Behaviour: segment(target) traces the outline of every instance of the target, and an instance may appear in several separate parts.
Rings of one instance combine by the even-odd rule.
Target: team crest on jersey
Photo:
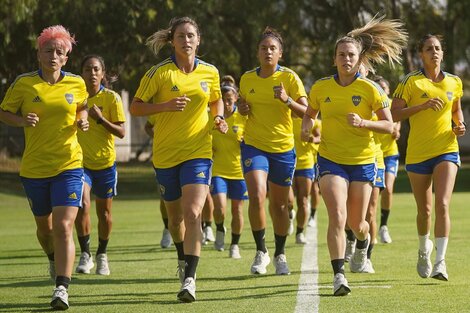
[[[65,98],[68,103],[71,104],[73,103],[74,98],[73,94],[67,93],[66,95],[65,93]]]
[[[353,95],[352,97],[352,101],[355,106],[359,105],[361,101],[361,96],[357,96]]]
[[[201,87],[204,91],[205,92],[209,91],[208,90],[208,87],[207,82],[203,81],[201,82],[200,83]]]
[[[161,195],[164,195],[165,193],[165,187],[162,185],[160,185],[160,191]]]
[[[447,93],[447,97],[449,101],[451,101],[453,97],[453,92],[447,92],[446,95]]]
[[[249,158],[245,160],[244,163],[245,167],[250,167],[252,163],[252,159],[250,158]]]
[[[232,127],[232,131],[235,133],[237,133],[239,126],[233,125]]]

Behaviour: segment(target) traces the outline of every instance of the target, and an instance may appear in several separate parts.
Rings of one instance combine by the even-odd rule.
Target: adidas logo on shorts
[[[76,193],[73,193],[69,195],[68,198],[71,199],[75,199],[76,201],[77,197]]]
[[[200,173],[196,175],[196,177],[201,178],[206,178],[205,174],[203,173],[205,172],[200,172]]]

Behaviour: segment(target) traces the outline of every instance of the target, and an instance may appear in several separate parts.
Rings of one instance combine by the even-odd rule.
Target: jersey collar
[[[173,53],[170,57],[173,63],[178,67],[178,66],[175,55]],[[199,59],[196,57],[195,56],[194,65],[194,69],[196,69],[196,67],[197,67],[199,63]]]
[[[42,70],[43,69],[39,69],[38,71],[38,75],[39,75],[41,79],[43,79]],[[61,70],[60,69],[61,76],[66,76],[66,75],[65,71]]]
[[[261,68],[259,67],[257,67],[256,70],[257,75],[258,75],[259,77],[260,73]],[[280,66],[281,67],[278,63],[275,70],[275,72],[280,70]]]

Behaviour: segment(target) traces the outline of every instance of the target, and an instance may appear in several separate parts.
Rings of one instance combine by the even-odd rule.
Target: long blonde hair
[[[379,17],[375,16],[367,24],[360,28],[355,29],[349,32],[346,36],[341,38],[336,41],[335,50],[335,56],[338,45],[342,43],[353,43],[358,49],[360,53],[360,62],[364,65],[366,69],[373,73],[375,72],[372,64],[382,64],[388,62],[393,68],[395,63],[401,63],[401,55],[403,48],[407,45],[408,34],[400,21],[384,19],[384,16]]]

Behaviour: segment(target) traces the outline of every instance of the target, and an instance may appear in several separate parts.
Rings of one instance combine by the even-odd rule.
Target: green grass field
[[[254,253],[254,244],[247,219],[241,242],[242,260],[229,260],[227,251],[217,252],[210,245],[204,247],[197,275],[197,302],[190,304],[180,304],[175,299],[180,286],[176,274],[176,253],[174,248],[160,249],[159,244],[162,229],[157,196],[149,192],[156,189],[151,170],[143,168],[141,172],[123,169],[120,173],[122,188],[114,203],[114,227],[108,253],[112,274],[108,277],[92,275],[74,275],[69,291],[71,312],[269,312],[294,312],[296,303],[303,247],[295,244],[293,236],[289,236],[286,251],[292,276],[274,276],[274,266],[268,266],[268,275],[254,276],[250,274],[250,266]],[[318,213],[318,278],[319,312],[470,312],[470,303],[468,299],[470,264],[470,219],[468,208],[470,200],[469,181],[470,168],[461,171],[453,198],[451,211],[452,229],[447,258],[450,282],[443,282],[431,279],[421,279],[416,273],[417,243],[414,200],[408,189],[406,174],[400,173],[398,191],[389,225],[394,242],[390,245],[376,244],[372,258],[377,274],[351,274],[347,268],[347,277],[353,292],[347,297],[332,297],[332,273],[326,243],[326,213],[323,204]],[[16,188],[15,175],[2,172],[0,195],[0,312],[36,312],[49,311],[49,302],[54,284],[48,279],[47,259],[43,254],[36,239],[34,221],[25,198]],[[267,231],[267,246],[274,252],[273,232],[270,227]],[[95,227],[92,232],[92,250],[96,251],[97,243]],[[93,214],[93,228],[97,220]],[[134,181],[145,182],[136,186]]]

